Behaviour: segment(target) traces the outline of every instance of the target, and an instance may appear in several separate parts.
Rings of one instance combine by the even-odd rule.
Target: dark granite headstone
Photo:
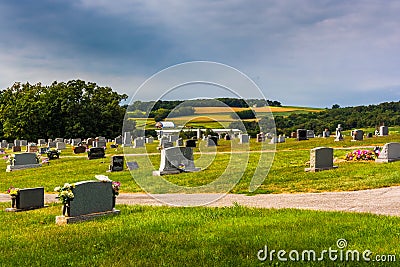
[[[188,139],[190,140],[186,140],[185,143],[185,147],[196,147],[196,140],[192,139]]]
[[[12,148],[12,152],[21,152],[21,146],[13,146]]]
[[[56,150],[49,150],[47,151],[47,155],[49,159],[49,160],[58,159],[59,159],[59,157],[60,153]]]
[[[305,129],[297,129],[297,134],[296,132],[297,138],[297,140],[300,141],[304,140],[308,140],[307,134],[307,130]]]
[[[123,171],[124,165],[124,156],[120,156],[119,155],[115,156],[112,156],[111,159],[110,171]]]
[[[16,208],[19,209],[31,209],[40,208],[44,207],[44,189],[43,187],[39,187],[37,188],[30,188],[20,189],[16,201]]]
[[[73,151],[75,155],[76,154],[85,153],[86,151],[86,147],[84,146],[77,146],[78,147],[74,147]]]
[[[89,160],[92,159],[104,158],[105,156],[105,151],[103,147],[93,147],[89,149],[88,154],[88,158]]]
[[[43,155],[41,154],[46,154],[48,152],[49,148],[47,147],[41,147],[39,151],[40,154]]]
[[[81,182],[75,183],[75,187],[72,191],[74,194],[74,199],[70,203],[70,215],[71,217],[94,213],[110,211],[114,210],[113,209],[113,200],[114,196],[111,182],[95,181],[85,181]]]

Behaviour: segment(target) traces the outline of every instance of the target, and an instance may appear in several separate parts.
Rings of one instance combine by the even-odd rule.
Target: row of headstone
[[[283,143],[286,141],[285,138],[285,136],[283,135],[278,135],[280,136],[276,136],[272,137],[271,142],[270,140],[270,144]]]

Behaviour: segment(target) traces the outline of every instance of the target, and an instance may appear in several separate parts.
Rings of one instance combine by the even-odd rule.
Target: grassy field
[[[5,213],[6,202],[0,205],[0,266],[195,266],[316,266],[364,266],[369,264],[362,259],[362,253],[367,250],[371,251],[369,265],[380,266],[375,260],[385,258],[388,262],[383,266],[398,266],[393,257],[399,258],[400,218],[351,213],[304,211],[286,209],[282,210],[245,208],[237,205],[229,208],[184,208],[129,206],[118,205],[122,215],[65,226],[55,226],[55,216],[61,214],[61,204],[51,204],[49,208],[18,213]],[[257,256],[260,250],[265,250],[266,245],[268,254],[275,249],[272,259],[260,261]],[[278,261],[277,250],[285,250],[287,262]],[[299,254],[299,261],[289,260],[288,253],[296,250]],[[339,239],[346,239],[347,247],[339,249],[337,243]],[[357,251],[361,254],[358,261],[350,255],[347,251]],[[338,258],[334,261],[330,260],[329,255],[323,250],[338,250],[331,255]],[[315,260],[312,254],[303,251],[315,251]],[[261,260],[264,252],[259,253]]]
[[[383,146],[386,142],[400,142],[400,135],[394,134],[387,137],[376,137],[357,142],[351,142],[347,135],[345,142],[334,142],[332,138],[316,138],[300,142],[289,138],[285,143],[277,144],[273,162],[270,170],[261,186],[255,193],[290,193],[335,191],[356,190],[400,185],[400,161],[388,164],[378,164],[374,162],[344,162],[345,155],[357,147],[366,147]],[[113,149],[106,149],[107,157],[103,159],[89,160],[83,155],[73,155],[71,147],[63,151],[59,160],[54,160],[41,168],[21,170],[8,173],[0,171],[0,188],[3,193],[12,185],[19,188],[27,187],[44,186],[46,192],[52,192],[54,188],[67,182],[74,182],[93,179],[96,174],[108,175],[110,179],[122,182],[121,192],[143,192],[132,177],[136,179],[153,179],[151,173],[159,167],[160,157],[156,142],[152,144],[147,144],[145,149],[127,148],[125,152],[129,161],[137,161],[140,168],[131,172],[127,171],[107,173],[111,155],[124,154],[123,148]],[[236,193],[249,193],[249,186],[260,157],[260,148],[269,151],[275,151],[275,145],[270,145],[257,143],[252,138],[249,147],[237,144],[237,140],[231,141],[220,140],[215,156],[212,149],[205,147],[203,141],[195,151],[195,164],[202,168],[202,172],[165,176],[167,180],[181,186],[193,187],[201,185],[205,185],[221,176],[232,157],[230,153],[232,146],[237,152],[248,151],[249,160],[236,164],[245,170],[237,185],[229,191]],[[339,169],[316,173],[308,173],[303,171],[309,164],[309,150],[317,146],[335,147],[334,156]],[[0,169],[6,170],[6,160],[0,160]],[[235,174],[236,166],[227,168]],[[273,153],[269,152],[263,154],[272,157]],[[264,164],[260,164],[259,168],[265,168]]]
[[[11,204],[0,202],[0,266],[226,266],[366,266],[398,266],[393,257],[399,260],[400,218],[367,214],[308,211],[285,209],[281,210],[246,208],[238,205],[224,208],[208,208],[204,207],[188,208],[152,207],[117,205],[122,215],[65,226],[55,226],[55,216],[61,215],[61,204],[51,204],[48,208],[17,213],[8,213],[3,210]],[[244,175],[230,193],[249,193],[249,186],[260,155],[260,149],[275,151],[272,167],[256,194],[340,191],[387,187],[400,184],[400,162],[381,164],[373,162],[343,162],[344,155],[357,147],[381,146],[388,142],[400,141],[399,127],[390,129],[392,135],[385,137],[376,137],[358,142],[350,142],[348,135],[345,142],[334,142],[332,138],[316,138],[301,142],[288,138],[286,143],[271,145],[257,143],[252,138],[249,147],[221,139],[216,150],[205,148],[202,142],[195,150],[196,164],[206,168],[200,172],[165,176],[172,183],[190,188],[210,183],[219,177],[232,160],[229,153],[231,146],[238,151],[250,151],[248,163],[236,164],[245,168]],[[21,188],[28,187],[44,186],[46,193],[51,193],[55,187],[65,183],[93,179],[96,174],[108,175],[111,180],[122,182],[121,192],[143,192],[133,178],[151,177],[151,171],[159,167],[160,155],[155,142],[142,149],[128,148],[107,149],[107,157],[103,159],[88,160],[85,155],[74,155],[70,147],[62,152],[60,159],[40,168],[15,171],[10,173],[0,172],[0,187],[4,193],[10,185]],[[305,172],[309,159],[309,150],[318,146],[334,147],[338,169],[316,173]],[[331,261],[325,252],[323,260],[318,261],[323,250],[339,250],[336,243],[340,239],[345,239],[348,245],[342,250],[345,256],[347,250],[363,252],[369,249],[371,262],[344,260]],[[130,160],[138,161],[140,169],[131,172],[127,171],[107,173],[111,155],[124,154]],[[316,252],[316,261],[310,260],[306,254],[304,261],[279,261],[277,255],[278,250],[298,251],[301,259],[302,252],[312,250]],[[274,249],[273,259],[258,260],[257,255],[266,245],[269,253]],[[0,169],[6,170],[6,160],[0,160]],[[379,257],[390,261],[380,264],[375,261]]]

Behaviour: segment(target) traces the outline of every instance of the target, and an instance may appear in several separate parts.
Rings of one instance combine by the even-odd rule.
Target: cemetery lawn
[[[350,142],[348,135],[345,142],[334,142],[332,138],[316,138],[305,141],[297,141],[289,138],[285,143],[277,144],[272,166],[262,185],[253,193],[294,193],[340,191],[349,191],[387,187],[400,185],[400,162],[381,164],[373,162],[347,162],[343,160],[347,153],[359,147],[364,147],[371,150],[375,146],[382,146],[389,142],[399,142],[400,134],[395,134],[385,137],[375,137],[359,142]],[[95,179],[95,175],[107,175],[110,179],[121,182],[121,192],[128,193],[143,192],[132,177],[151,176],[152,171],[159,168],[160,157],[159,152],[156,148],[159,143],[147,144],[145,149],[126,148],[125,153],[131,155],[126,158],[130,161],[137,161],[140,169],[131,172],[127,171],[107,173],[111,155],[120,155],[124,153],[122,148],[114,149],[107,148],[105,159],[88,160],[86,154],[73,155],[71,147],[62,151],[60,160],[51,160],[50,164],[38,168],[15,171],[8,173],[4,172],[7,164],[5,160],[0,160],[0,177],[0,190],[3,194],[11,186],[22,188],[44,186],[46,193],[52,193],[54,188],[63,184]],[[175,184],[188,187],[193,187],[207,184],[218,178],[225,170],[230,159],[230,141],[220,140],[215,159],[211,165],[197,166],[206,168],[201,172],[164,176],[165,179]],[[308,173],[303,170],[309,165],[310,149],[321,146],[333,147],[338,169],[314,173]],[[275,145],[265,145],[265,147],[251,139],[250,146],[249,162],[240,181],[230,192],[248,194],[250,182],[258,163],[261,148],[268,151],[275,149]],[[203,143],[195,149],[195,159],[201,158],[200,152],[208,152],[214,149],[205,148]],[[148,153],[150,161],[146,161],[145,153]],[[11,154],[11,150],[6,150],[7,154]],[[243,151],[247,149],[244,145]]]
[[[62,226],[55,225],[55,217],[61,214],[61,204],[52,204],[47,208],[25,212],[13,213],[3,211],[10,203],[0,203],[0,266],[194,266],[257,266],[261,264],[256,253],[267,245],[269,251],[274,250],[297,251],[301,254],[303,250],[314,250],[319,258],[323,250],[337,249],[337,239],[347,240],[347,247],[343,250],[371,251],[371,261],[378,255],[396,255],[397,262],[400,255],[398,243],[400,236],[400,218],[365,214],[310,211],[287,209],[282,210],[247,208],[238,205],[224,208],[209,208],[203,207],[183,208],[116,205],[121,211],[121,215],[96,220]],[[330,261],[326,253],[323,263],[316,261],[296,262],[288,260],[284,266],[297,266],[302,263],[311,266],[333,266],[334,262]],[[334,264],[348,264],[352,266],[366,265],[366,262],[341,262],[337,260]],[[273,263],[268,259],[264,265],[279,264],[275,251]],[[396,263],[386,262],[385,266],[395,266]]]

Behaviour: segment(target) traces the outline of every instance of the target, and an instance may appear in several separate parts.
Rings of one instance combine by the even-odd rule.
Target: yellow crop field
[[[318,112],[322,110],[320,109],[307,108],[299,107],[276,107],[272,106],[270,107],[260,107],[252,108],[254,111],[259,113],[266,112],[270,112],[274,113],[281,112],[305,111],[314,112]],[[195,114],[204,114],[225,113],[229,113],[245,110],[248,108],[242,108],[222,107],[195,107]]]

